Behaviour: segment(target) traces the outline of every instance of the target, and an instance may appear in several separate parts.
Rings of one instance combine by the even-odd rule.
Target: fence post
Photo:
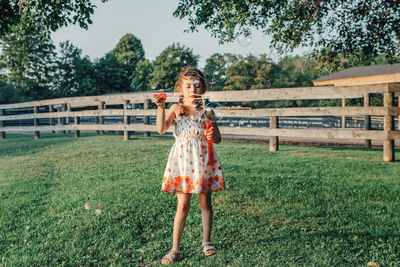
[[[59,113],[61,109],[62,108],[58,109],[57,107],[57,121],[56,119],[58,126],[61,125],[61,118],[59,114]],[[60,135],[61,131],[62,130],[57,130],[57,134],[58,132]]]
[[[101,114],[105,107],[105,103],[106,102],[102,101],[98,104],[98,110],[102,110],[100,111],[99,111]],[[99,124],[104,124],[104,116],[100,116],[96,117],[96,123]],[[96,133],[99,134],[104,134],[104,130],[96,130]]]
[[[279,137],[275,136],[270,136],[270,142],[269,140],[270,146],[270,152],[274,152],[278,151]],[[279,127],[278,122],[278,116],[270,116],[270,127],[271,129],[275,129]]]
[[[364,118],[364,130],[370,130],[371,126],[371,117],[370,115],[366,115]],[[365,93],[364,98],[364,107],[368,107],[370,104],[369,97],[369,93]],[[367,148],[371,148],[371,140],[369,139],[365,139],[364,143]]]
[[[342,118],[342,128],[346,128],[346,124],[345,126],[346,120],[346,116],[343,115]],[[346,105],[346,99],[344,98],[342,98],[342,107],[345,107]]]
[[[1,139],[4,140],[6,138],[5,133],[4,131],[0,131]],[[4,109],[0,109],[0,116],[5,116],[5,111]],[[3,120],[0,120],[0,128],[4,127],[5,125],[5,124]]]
[[[130,123],[130,116],[127,116],[126,111],[127,113],[127,108],[129,101],[130,100],[124,100],[124,107],[123,105],[124,111],[124,126],[127,127]],[[126,129],[124,129],[124,140],[129,140],[130,136],[129,135],[129,131]]]
[[[71,112],[71,105],[67,103],[68,104],[64,104],[66,105],[67,112]],[[69,114],[66,118],[66,123],[67,125],[70,124],[71,120],[70,122],[70,118]],[[65,132],[69,133],[72,131],[68,130]]]
[[[145,99],[144,102],[144,110],[146,110],[150,107],[149,106],[151,100],[149,99]],[[144,125],[148,125],[150,120],[149,121],[149,116],[144,116]],[[150,137],[148,136],[150,136],[150,132],[149,131],[145,131],[144,136]]]
[[[136,109],[136,108],[138,105],[139,104],[133,103],[132,104],[132,110]],[[130,116],[130,117],[133,121],[133,123],[136,119],[136,116]],[[135,131],[131,131],[130,135],[131,133],[131,135],[135,134]]]
[[[74,123],[75,125],[79,125],[80,123],[80,117],[78,116],[74,116]],[[76,138],[80,137],[80,130],[75,130],[74,133],[74,137]]]
[[[35,130],[34,132],[35,138],[35,139],[39,139],[40,137],[40,132]],[[38,119],[34,117],[34,126],[37,127],[39,126],[39,119]],[[38,115],[38,106],[34,106],[33,109],[34,107],[34,115],[35,117],[37,113]]]
[[[66,123],[66,118],[64,114],[61,118],[61,125],[65,125]],[[61,111],[64,112],[67,110],[66,104],[61,104]],[[61,130],[62,135],[63,134],[66,134],[66,130]]]
[[[392,162],[395,160],[394,149],[394,140],[392,139],[385,139],[384,142],[383,152],[384,156],[384,161],[388,162]],[[384,130],[388,135],[388,132],[394,130],[394,116],[386,115],[384,117]],[[388,108],[393,106],[394,100],[394,93],[384,93],[384,107]]]
[[[49,122],[50,126],[53,126],[54,125],[54,121],[52,116],[50,116]],[[54,111],[53,105],[49,105],[49,113],[53,113]],[[51,133],[55,133],[55,130],[52,130]]]

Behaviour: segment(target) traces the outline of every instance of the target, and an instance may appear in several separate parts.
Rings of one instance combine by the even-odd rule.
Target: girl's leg
[[[190,205],[191,195],[193,194],[177,193],[176,193],[178,201],[176,214],[175,217],[174,221],[173,238],[173,249],[178,249],[176,250],[180,251],[180,245],[181,239],[186,222],[186,218],[190,209]]]
[[[201,210],[202,214],[203,234],[203,241],[201,242],[210,242],[211,235],[212,219],[213,216],[211,198],[211,193],[203,193],[199,195],[199,203]]]

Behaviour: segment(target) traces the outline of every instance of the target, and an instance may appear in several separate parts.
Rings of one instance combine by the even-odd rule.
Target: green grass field
[[[267,144],[256,144],[223,142],[214,146],[221,160],[227,189],[213,194],[214,216],[212,238],[218,249],[217,254],[207,258],[201,252],[202,227],[198,196],[194,195],[182,241],[183,265],[218,266],[222,265],[237,266],[365,266],[372,261],[384,266],[400,266],[400,162],[383,163],[381,149],[296,146],[280,145],[280,152],[270,153]],[[158,265],[172,243],[172,228],[176,205],[176,195],[160,191],[164,170],[173,139],[155,137],[133,136],[130,141],[124,141],[122,136],[83,133],[77,140],[71,134],[41,134],[41,139],[35,141],[32,135],[19,135],[7,134],[7,139],[0,142],[0,266],[95,265],[132,266],[147,265]],[[88,211],[83,207],[89,200],[95,204]],[[95,208],[102,210],[98,216],[92,214]]]

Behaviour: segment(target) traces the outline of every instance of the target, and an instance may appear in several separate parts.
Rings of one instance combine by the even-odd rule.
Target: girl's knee
[[[178,203],[177,207],[177,211],[180,212],[188,213],[190,209],[191,194],[189,194],[177,193]]]
[[[203,210],[212,210],[212,205],[210,200],[203,198],[205,199],[199,199],[199,205],[202,211]]]
[[[190,202],[187,202],[183,203],[179,203],[177,208],[177,212],[187,214],[189,212],[190,208]]]

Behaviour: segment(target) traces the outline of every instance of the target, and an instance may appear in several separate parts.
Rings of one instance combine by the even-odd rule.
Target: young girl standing
[[[218,156],[213,149],[214,163],[210,165],[208,151],[208,140],[213,140],[214,143],[221,143],[221,137],[213,110],[206,110],[202,108],[203,104],[201,97],[207,90],[204,77],[201,71],[187,66],[179,75],[176,82],[175,89],[180,95],[178,104],[173,104],[165,116],[165,103],[161,96],[153,98],[158,108],[156,124],[159,133],[164,134],[173,123],[174,125],[173,135],[175,140],[170,152],[162,183],[162,191],[176,194],[178,202],[174,221],[172,250],[162,259],[162,264],[168,264],[178,260],[181,256],[180,249],[180,243],[190,206],[192,193],[199,194],[199,203],[202,213],[203,235],[202,246],[204,254],[208,256],[217,252],[210,239],[213,213],[210,193],[226,189],[221,166]],[[207,120],[211,121],[211,127],[206,132],[206,124]]]

